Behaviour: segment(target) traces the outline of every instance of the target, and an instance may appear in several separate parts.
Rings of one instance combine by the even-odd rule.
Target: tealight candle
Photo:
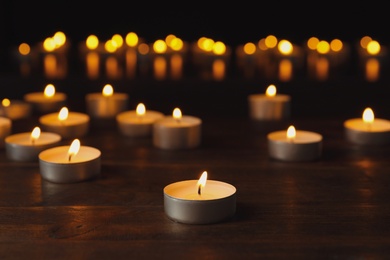
[[[35,92],[24,95],[24,100],[32,105],[34,109],[41,113],[50,112],[56,111],[66,104],[67,96],[65,93],[56,92],[55,88],[53,84],[49,84],[45,87],[44,92]]]
[[[194,148],[200,145],[201,139],[201,128],[202,122],[199,118],[192,116],[182,116],[181,110],[178,108],[174,108],[172,116],[166,116],[163,118],[156,121],[153,126],[153,143],[156,147],[164,149],[189,149]]]
[[[109,84],[107,84],[103,87],[102,93],[91,93],[86,95],[87,112],[91,117],[96,118],[115,118],[116,115],[127,110],[128,106],[128,95],[125,93],[114,93],[113,87]]]
[[[277,92],[276,86],[272,84],[268,86],[265,94],[252,94],[248,96],[249,108],[249,113],[251,118],[255,120],[282,120],[290,117],[290,101],[291,99],[289,95],[279,94],[275,93]]]
[[[234,215],[236,210],[236,189],[233,185],[223,182],[212,180],[207,180],[207,170],[202,175],[199,180],[187,180],[174,183],[165,186],[163,190],[164,196],[164,209],[167,216],[171,219],[176,222],[188,224],[210,224],[226,220]]]
[[[101,168],[101,151],[95,148],[88,146],[81,146],[79,139],[74,139],[70,146],[59,146],[44,150],[39,155],[39,165],[42,178],[50,182],[57,183],[73,183],[88,180],[93,178],[100,174]]]
[[[31,115],[31,104],[18,100],[11,100],[7,98],[5,98],[4,100],[3,98],[0,108],[0,116],[6,117],[12,120],[16,120],[28,117]]]
[[[12,122],[11,119],[5,117],[1,117],[0,115],[0,148],[4,148],[5,142],[5,138],[10,135],[12,126]]]
[[[153,125],[155,121],[164,117],[164,114],[160,112],[151,110],[146,110],[144,103],[138,103],[136,110],[122,112],[118,114],[116,118],[119,130],[123,135],[134,137],[143,137],[152,135]]]
[[[59,113],[52,113],[44,115],[39,118],[39,122],[46,131],[57,133],[61,135],[63,139],[68,139],[79,138],[84,136],[89,132],[89,127],[90,117],[86,114],[78,112],[69,112],[68,107],[63,107]]]
[[[41,129],[39,127],[35,127],[31,133],[20,133],[11,135],[5,138],[5,148],[7,157],[12,160],[17,161],[37,161],[39,153],[44,150],[52,147],[58,144],[61,140],[61,136],[55,133],[45,132],[41,132]]]
[[[368,107],[363,112],[362,118],[355,118],[347,120],[344,123],[345,133],[347,140],[353,143],[363,145],[375,145],[386,144],[390,143],[390,121],[385,119],[375,118],[374,113],[372,109]]]
[[[288,161],[308,161],[316,159],[320,157],[322,152],[322,135],[314,132],[305,131],[299,130],[297,131],[294,126],[290,126],[286,131],[280,131],[272,132],[267,135],[268,143],[268,148],[270,157],[281,160]]]

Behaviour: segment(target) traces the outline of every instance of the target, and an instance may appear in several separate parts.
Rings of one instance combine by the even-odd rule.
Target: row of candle
[[[165,40],[160,39],[151,44],[147,44],[132,31],[124,39],[117,33],[104,43],[100,42],[96,35],[90,35],[79,47],[81,59],[85,64],[87,76],[93,80],[103,75],[101,71],[104,62],[105,76],[112,78],[133,77],[137,74],[137,70],[146,71],[151,70],[156,78],[161,80],[170,77],[174,79],[182,78],[184,67],[188,60],[194,63],[195,67],[200,69],[201,76],[218,80],[225,78],[227,69],[232,64],[233,52],[239,71],[247,77],[262,74],[267,77],[277,77],[283,81],[290,81],[294,76],[294,72],[307,67],[310,76],[322,80],[326,80],[334,70],[342,69],[352,52],[350,46],[338,39],[334,39],[330,42],[312,36],[307,42],[307,47],[300,46],[285,39],[278,39],[274,36],[270,35],[262,39],[258,43],[250,42],[237,46],[235,50],[221,42],[203,36],[195,43],[189,44],[174,35],[168,35]],[[379,79],[382,65],[387,56],[387,48],[368,36],[361,38],[357,53],[361,61],[361,65],[364,69],[366,79],[372,81]],[[52,39],[64,38],[58,46],[47,49],[45,42],[52,38],[48,38],[38,50],[42,55],[45,74],[50,78],[62,78],[66,76],[68,66],[66,60],[70,47],[65,35],[57,33]],[[28,64],[28,59],[20,53],[19,55],[24,65]],[[31,54],[26,52],[26,56]]]

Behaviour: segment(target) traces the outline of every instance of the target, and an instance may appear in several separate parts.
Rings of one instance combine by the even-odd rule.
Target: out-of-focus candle
[[[280,131],[272,132],[267,135],[268,143],[269,157],[285,161],[309,161],[317,159],[321,156],[322,152],[322,135],[317,133],[308,131],[296,130],[294,126],[290,126],[286,131]]]
[[[345,133],[347,140],[353,143],[361,145],[377,145],[386,144],[390,143],[390,121],[385,119],[376,118],[372,109],[368,107],[363,112],[362,118],[357,118],[349,119],[344,122]]]
[[[163,118],[156,121],[153,126],[153,144],[158,148],[175,150],[178,149],[189,149],[194,148],[199,146],[201,141],[201,131],[202,121],[200,118],[192,116],[183,116],[179,108],[174,108],[172,116],[166,116]]]
[[[59,146],[44,150],[39,155],[39,165],[42,178],[50,182],[57,183],[72,183],[84,181],[94,178],[100,174],[101,168],[101,151],[93,147],[87,146],[81,146],[80,141],[76,139],[74,139],[70,146]]]
[[[87,113],[93,118],[115,118],[118,114],[127,110],[128,108],[128,94],[124,93],[115,93],[113,88],[111,84],[106,84],[103,89],[101,93],[91,93],[86,95]]]
[[[68,139],[79,138],[84,136],[89,132],[89,127],[90,117],[86,114],[78,112],[69,112],[68,107],[64,107],[57,113],[52,113],[44,115],[39,118],[39,121],[43,129],[47,131],[57,133],[61,135],[63,139]]]
[[[31,115],[31,104],[24,102],[20,100],[11,100],[7,98],[3,99],[1,104],[0,107],[0,116],[6,117],[12,120],[16,120],[28,117]]]
[[[265,94],[252,94],[248,96],[249,108],[249,113],[251,118],[255,120],[281,120],[286,119],[290,117],[290,110],[291,96],[282,94],[277,94],[276,86],[272,84],[268,86]]]
[[[144,137],[152,135],[153,125],[158,119],[162,119],[164,116],[164,114],[160,112],[151,110],[146,110],[144,103],[138,103],[136,110],[127,111],[119,113],[116,118],[118,127],[120,132],[125,136],[138,137]]]
[[[57,92],[53,84],[47,84],[43,92],[35,92],[24,95],[24,100],[32,105],[35,110],[41,113],[44,113],[57,111],[63,106],[65,106],[67,100],[67,96],[65,93]]]
[[[11,119],[5,117],[1,117],[0,115],[0,148],[4,148],[5,142],[5,138],[11,134],[12,127],[12,123]]]
[[[213,180],[207,180],[207,172],[204,171],[199,180],[186,180],[170,184],[164,187],[163,191],[164,195],[164,209],[167,216],[174,221],[187,224],[209,224],[219,222],[226,220],[234,215],[236,210],[236,188],[232,185],[224,182]]]
[[[5,138],[5,147],[7,158],[11,160],[18,161],[37,161],[39,153],[44,150],[52,147],[58,144],[61,140],[61,136],[55,133],[45,132],[41,132],[40,127],[35,127],[32,132],[28,133],[21,133],[10,135]]]

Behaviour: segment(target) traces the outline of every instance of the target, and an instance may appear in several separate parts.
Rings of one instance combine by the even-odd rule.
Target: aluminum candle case
[[[39,155],[39,165],[42,178],[50,182],[57,183],[72,183],[84,181],[94,178],[101,172],[101,152],[97,148],[86,146],[80,146],[78,139],[75,139],[70,146],[59,146],[44,150]],[[78,148],[77,152],[71,153],[72,147],[76,143],[78,143]]]
[[[65,106],[67,99],[67,95],[64,93],[57,92],[56,93],[55,88],[52,84],[48,84],[45,88],[44,92],[35,92],[24,95],[24,100],[32,105],[35,110],[41,113],[45,113],[52,112],[59,110],[61,107]]]
[[[185,180],[167,185],[163,190],[164,196],[164,209],[167,216],[171,219],[176,222],[187,224],[210,224],[226,220],[234,215],[236,210],[236,188],[230,184],[223,182],[212,180],[207,181],[204,187],[199,187],[199,180]]]

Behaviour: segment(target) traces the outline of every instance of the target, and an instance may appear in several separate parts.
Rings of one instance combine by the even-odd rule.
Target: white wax
[[[176,119],[172,116],[167,116],[157,122],[155,123],[160,127],[177,129],[178,128],[186,128],[195,126],[199,126],[201,124],[201,120],[199,118],[191,116],[182,116],[182,118],[180,119]]]
[[[273,141],[276,142],[281,142],[294,144],[302,144],[317,143],[322,141],[322,135],[318,134],[318,133],[306,131],[298,130],[296,132],[295,138],[292,140],[288,138],[287,137],[287,131],[278,131],[268,134],[268,139]]]
[[[355,119],[350,119],[345,121],[344,124],[345,127],[352,130],[366,132],[386,132],[390,131],[390,122],[389,120],[376,118],[371,124],[364,122],[362,118],[353,118]]]
[[[217,181],[211,180],[207,180],[206,184],[201,191],[201,195],[198,194],[198,180],[186,180],[184,181],[177,182],[169,185],[164,188],[164,193],[171,197],[178,199],[185,200],[196,200],[200,201],[209,200],[215,200],[225,198],[230,196],[236,193],[236,188],[228,183]]]
[[[145,125],[152,124],[158,119],[159,119],[163,118],[164,114],[156,111],[148,110],[146,110],[145,114],[141,116],[137,114],[136,110],[131,110],[133,111],[126,111],[121,113],[117,115],[117,120],[119,124],[130,125]]]
[[[58,146],[45,150],[39,154],[39,159],[48,163],[59,164],[76,164],[91,161],[96,159],[101,156],[101,152],[97,149],[92,147],[86,146],[81,146],[77,154],[72,156],[70,162],[68,153],[70,146]]]
[[[8,136],[5,140],[6,143],[17,146],[34,147],[44,146],[50,144],[56,143],[60,141],[61,140],[61,136],[55,133],[45,132],[41,132],[39,138],[38,138],[32,142],[31,137],[31,132],[27,132],[25,133],[19,133]]]
[[[62,121],[58,119],[58,113],[51,113],[40,117],[39,120],[42,125],[53,126],[64,127],[69,126],[73,126],[88,123],[90,119],[88,115],[83,113],[75,112],[69,112],[68,115],[67,119]]]

